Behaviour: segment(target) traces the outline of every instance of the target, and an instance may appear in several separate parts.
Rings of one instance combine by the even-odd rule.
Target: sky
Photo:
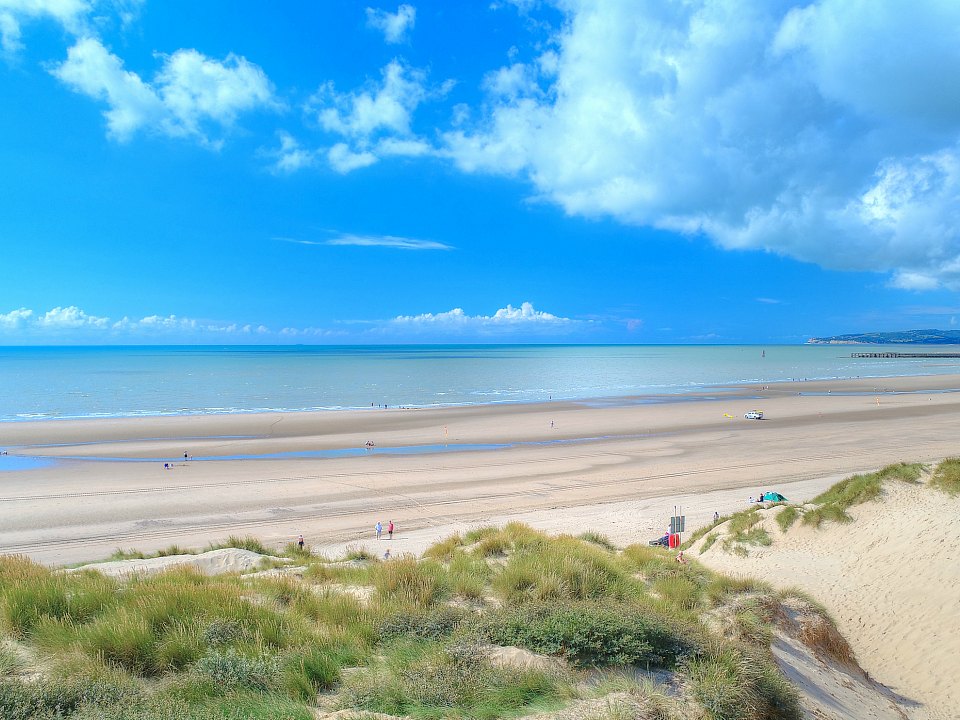
[[[737,343],[796,343],[837,333],[955,327],[960,310],[960,5],[954,0],[916,2],[731,0],[513,0],[393,3],[229,0],[0,0],[0,345],[50,344]]]

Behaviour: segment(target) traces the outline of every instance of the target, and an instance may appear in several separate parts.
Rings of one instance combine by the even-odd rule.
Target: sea
[[[0,347],[0,422],[86,418],[320,410],[379,407],[427,407],[571,400],[596,403],[679,401],[687,394],[712,390],[715,386],[768,384],[786,381],[960,373],[960,359],[855,359],[852,351],[906,351],[959,352],[957,347],[798,345],[407,345],[399,346],[296,346]]]

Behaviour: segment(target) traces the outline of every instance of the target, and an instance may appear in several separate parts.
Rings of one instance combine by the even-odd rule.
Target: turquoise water
[[[852,359],[850,353],[857,350],[910,350],[904,347],[798,346],[443,346],[283,347],[166,347],[0,348],[0,421],[64,418],[192,414],[358,408],[380,405],[411,407],[556,400],[580,400],[684,393],[719,384],[771,383],[787,380],[960,373],[959,359],[886,360]],[[932,352],[957,352],[955,347],[937,346]]]

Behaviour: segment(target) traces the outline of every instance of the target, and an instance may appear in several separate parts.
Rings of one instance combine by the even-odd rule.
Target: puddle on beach
[[[128,458],[77,456],[68,456],[56,459],[63,460],[139,463],[169,463],[173,465],[180,465],[184,463],[247,460],[311,458],[317,459],[354,457],[384,455],[418,455],[425,454],[499,450],[508,448],[568,445],[607,440],[638,439],[652,437],[654,434],[623,435],[506,443],[472,444],[443,444],[408,446],[362,448],[348,448],[293,451],[256,454],[239,454],[219,456],[194,456],[187,462],[181,457]],[[53,459],[17,457],[21,460],[37,461],[46,464],[51,464]]]
[[[36,457],[2,454],[0,457],[0,472],[9,471],[19,471],[35,469],[52,466],[56,462],[52,459]]]

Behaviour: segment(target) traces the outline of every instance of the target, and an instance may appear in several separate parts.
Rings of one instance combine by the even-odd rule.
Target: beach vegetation
[[[683,544],[682,549],[686,550],[694,545],[703,537],[720,525],[730,520],[730,515],[725,515],[717,518],[709,524],[699,527],[690,534],[688,538]]]
[[[332,562],[288,546],[282,554],[305,568],[295,574],[208,576],[180,567],[156,575],[111,579],[89,571],[55,573],[24,558],[0,558],[0,717],[22,720],[164,720],[309,718],[321,703],[326,711],[378,712],[422,718],[513,718],[617,690],[616,699],[588,717],[672,717],[793,718],[790,690],[772,663],[768,647],[781,599],[817,619],[817,610],[793,595],[776,595],[760,582],[718,576],[696,562],[678,563],[672,551],[639,544],[618,551],[591,537],[549,536],[519,523],[482,531],[475,540],[453,538],[435,545],[429,557],[400,556],[387,562]],[[674,699],[632,679],[635,668],[670,674],[682,694]],[[809,623],[811,641],[826,647],[833,641],[826,615]],[[32,681],[21,675],[22,657],[36,658],[42,676]],[[603,678],[619,668],[624,673],[619,681],[583,682],[585,671]],[[747,536],[762,529],[746,518],[740,530]],[[736,692],[737,703],[724,698],[725,691]]]
[[[796,521],[800,517],[801,511],[795,506],[791,505],[787,505],[778,512],[775,517],[777,524],[782,532],[786,532]]]
[[[610,551],[617,551],[616,547],[606,536],[596,532],[589,531],[576,536],[580,539],[599,546]]]
[[[897,463],[872,473],[856,474],[839,482],[813,499],[811,503],[814,507],[803,513],[803,523],[818,528],[826,521],[842,523],[850,522],[852,518],[847,512],[850,507],[879,499],[882,494],[884,482],[892,480],[914,484],[918,482],[925,468],[921,463]]]
[[[700,552],[703,553],[709,550],[713,545],[719,537],[717,533],[709,533],[705,538],[700,548]]]
[[[266,548],[258,538],[251,536],[244,536],[242,537],[230,535],[224,542],[210,544],[206,549],[208,551],[230,548],[242,549],[264,555],[275,555],[276,553]]]
[[[930,480],[930,486],[954,496],[960,494],[960,458],[949,458],[944,460],[936,467]]]

